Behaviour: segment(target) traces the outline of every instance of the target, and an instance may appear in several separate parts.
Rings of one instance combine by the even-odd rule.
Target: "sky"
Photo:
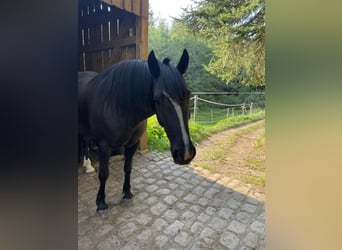
[[[191,5],[191,0],[149,0],[149,4],[152,9],[155,16],[166,18],[169,24],[170,23],[172,19],[171,17],[178,17],[182,14],[182,9],[180,8],[185,8]]]

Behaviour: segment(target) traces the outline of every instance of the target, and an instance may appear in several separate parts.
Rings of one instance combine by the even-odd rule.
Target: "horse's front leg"
[[[138,148],[139,142],[137,142],[137,143],[131,146],[127,147],[125,147],[125,150],[124,155],[125,153],[124,171],[125,175],[123,187],[123,198],[126,199],[130,199],[134,196],[133,195],[130,190],[130,177],[132,166],[132,161],[134,154]]]
[[[106,181],[109,175],[109,168],[108,166],[109,162],[110,150],[109,146],[105,143],[101,143],[103,144],[100,144],[98,149],[99,151],[99,175],[98,175],[100,183],[99,191],[98,192],[96,201],[97,207],[97,211],[99,211],[104,210],[108,208],[108,206],[105,201],[105,189]]]

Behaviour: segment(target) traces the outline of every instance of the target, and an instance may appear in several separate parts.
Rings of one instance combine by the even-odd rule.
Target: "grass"
[[[263,177],[257,177],[249,175],[247,175],[243,177],[243,179],[246,183],[259,185],[261,186],[265,186],[265,178]]]
[[[259,138],[255,141],[254,146],[254,152],[255,154],[261,156],[259,157],[247,157],[243,159],[245,164],[243,165],[247,168],[256,172],[260,174],[260,173],[265,173],[265,156],[264,152],[265,148],[265,131],[263,131]],[[249,174],[248,174],[243,177],[246,182],[248,183],[255,184],[263,186],[265,186],[265,178],[264,174],[260,176],[256,176]]]
[[[226,150],[222,147],[216,147],[215,150],[208,150],[205,152],[204,153],[205,156],[204,156],[208,161],[215,160],[222,158],[226,153]]]
[[[251,114],[244,115],[240,114],[233,117],[225,118],[214,123],[203,123],[195,122],[190,120],[189,125],[190,135],[193,142],[198,143],[203,139],[213,134],[224,130],[230,128],[245,124],[254,121],[261,119],[265,117],[265,111],[260,110],[254,112]],[[169,149],[170,145],[166,134],[163,128],[159,124],[155,115],[148,119],[147,128],[147,143],[150,150],[155,150],[164,151]]]
[[[207,170],[213,173],[215,172],[216,168],[210,164],[204,162],[200,162],[195,165],[204,169],[208,169]]]

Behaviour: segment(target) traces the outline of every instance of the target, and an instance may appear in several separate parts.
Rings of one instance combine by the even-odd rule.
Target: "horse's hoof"
[[[130,191],[126,193],[124,191],[123,193],[123,199],[132,199],[133,197],[133,195]]]
[[[108,216],[108,210],[98,210],[97,213],[98,214],[100,218],[104,218]]]
[[[133,206],[134,204],[134,198],[129,199],[125,198],[124,197],[122,201],[123,205],[128,206]]]

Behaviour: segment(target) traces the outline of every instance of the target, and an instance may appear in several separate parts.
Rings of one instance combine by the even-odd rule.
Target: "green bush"
[[[156,115],[154,115],[148,119],[147,124],[147,143],[150,150],[157,150],[162,151],[168,149],[170,146],[170,144],[165,131],[164,130],[158,123]]]

